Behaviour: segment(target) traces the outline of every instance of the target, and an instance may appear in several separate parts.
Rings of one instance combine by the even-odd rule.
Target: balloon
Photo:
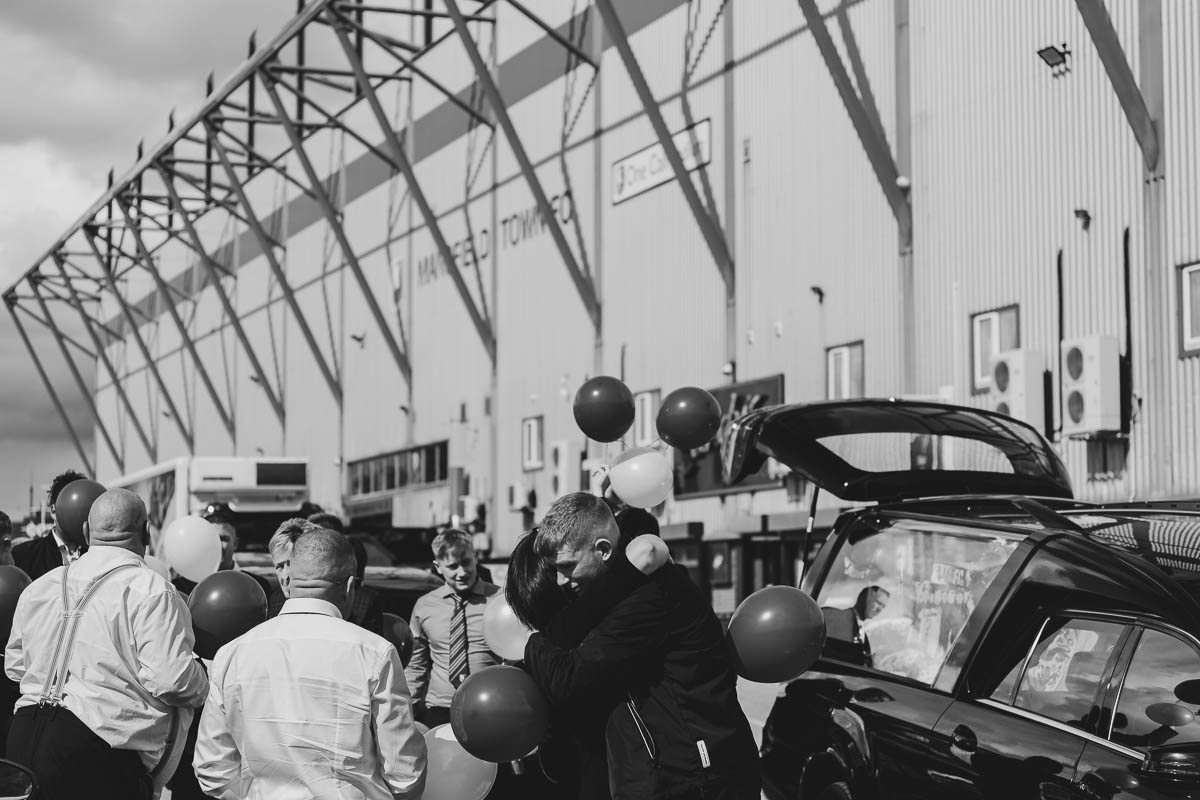
[[[777,585],[763,588],[748,596],[736,609],[729,623],[728,636],[736,669],[739,675],[751,681],[766,683],[789,681],[809,669],[821,655],[826,636],[823,613],[811,597],[795,587]]]
[[[418,721],[414,721],[414,726],[417,732],[423,737],[430,731],[430,728],[426,725]]]
[[[170,569],[166,562],[154,555],[146,555],[144,558],[145,563],[154,571],[165,579],[170,581]]]
[[[633,423],[635,414],[633,395],[625,384],[616,378],[605,376],[598,376],[587,381],[579,388],[574,400],[574,417],[583,434],[596,441],[606,443],[618,440],[627,432]]]
[[[511,762],[528,755],[544,738],[548,723],[548,706],[544,697],[530,676],[519,668],[503,665],[487,667],[470,675],[459,687],[453,698],[450,711],[452,728],[457,739],[468,752],[478,758],[494,762]]]
[[[57,524],[66,535],[68,540],[85,541],[83,527],[93,502],[107,490],[103,485],[95,481],[87,479],[80,479],[69,484],[61,490],[55,502],[54,507]]]
[[[383,636],[396,647],[403,665],[407,666],[414,650],[414,641],[410,625],[402,618],[394,614],[386,612],[382,614],[383,620]]]
[[[191,592],[188,603],[196,640],[195,652],[203,658],[213,658],[218,649],[267,619],[267,597],[260,584],[247,573],[229,570],[215,573],[203,579]]]
[[[217,571],[221,558],[221,543],[217,527],[197,516],[190,515],[176,519],[164,529],[161,539],[163,556],[168,565],[185,578],[197,583]]]
[[[427,750],[426,784],[421,800],[483,800],[491,790],[497,776],[497,765],[474,757],[458,742],[450,724],[442,724],[424,733]]]
[[[18,599],[22,591],[32,582],[28,575],[18,567],[10,565],[0,565],[0,647],[7,643]]]
[[[685,450],[697,448],[711,441],[719,430],[722,414],[720,406],[711,393],[696,387],[684,387],[671,392],[662,402],[656,420],[658,434],[662,440],[674,447]]]
[[[644,509],[659,505],[670,495],[672,487],[672,471],[670,463],[662,453],[649,447],[639,447],[626,450],[614,459],[609,471],[609,475],[613,490],[626,505]]]
[[[531,632],[516,616],[503,593],[499,592],[490,599],[485,608],[482,622],[484,639],[491,651],[506,661],[519,661],[523,659],[526,642]]]

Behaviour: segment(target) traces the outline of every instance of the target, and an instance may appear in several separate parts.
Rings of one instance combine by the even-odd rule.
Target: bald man
[[[221,800],[285,797],[354,800],[405,800],[419,798],[425,788],[426,744],[415,728],[409,692],[398,652],[387,640],[346,620],[354,595],[356,564],[352,545],[343,534],[314,526],[298,536],[291,547],[287,599],[278,615],[218,650],[213,663],[209,695],[203,711],[193,765],[202,790]]]
[[[5,655],[7,676],[20,683],[21,694],[9,733],[7,757],[32,769],[39,781],[38,797],[47,800],[148,800],[173,773],[194,709],[203,703],[208,685],[204,668],[193,653],[194,639],[189,612],[177,591],[143,561],[147,514],[141,498],[125,489],[112,489],[95,500],[84,529],[92,546],[83,556],[38,578],[20,595]]]

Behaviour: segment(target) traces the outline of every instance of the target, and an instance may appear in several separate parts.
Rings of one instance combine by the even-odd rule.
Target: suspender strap
[[[68,580],[70,564],[65,565],[61,583],[61,588],[63,608],[59,633],[51,663],[39,699],[39,705],[61,705],[69,672],[69,661],[77,635],[79,622],[88,603],[102,584],[115,573],[123,569],[136,567],[137,565],[125,563],[115,566],[93,580],[73,608],[69,604]]]

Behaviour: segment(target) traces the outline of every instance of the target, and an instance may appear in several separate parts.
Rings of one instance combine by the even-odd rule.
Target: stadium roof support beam
[[[352,271],[370,311],[390,352],[406,383],[411,384],[412,377],[411,364],[386,319],[371,286],[345,233],[341,217],[307,154],[300,132],[296,124],[290,117],[275,84],[276,80],[267,66],[259,70],[259,76],[280,120],[281,126],[292,146],[294,154],[307,176],[311,191],[341,249],[347,265]]]
[[[1154,173],[1158,165],[1161,149],[1157,131],[1154,122],[1119,39],[1103,0],[1076,0],[1077,7],[1108,75],[1111,84],[1142,153],[1147,172]]]
[[[130,230],[144,267],[150,274],[163,298],[167,310],[180,336],[183,346],[187,350],[224,426],[231,438],[235,438],[235,427],[232,417],[226,408],[212,380],[195,347],[194,340],[180,316],[174,300],[171,295],[170,288],[159,272],[143,239],[140,226],[135,223],[131,214],[127,199],[118,195],[116,200]],[[193,444],[189,439],[189,450]]]
[[[84,308],[78,292],[67,275],[64,257],[60,254],[54,254],[53,261],[66,283],[66,287],[69,294],[69,304],[73,306],[79,315],[85,329],[94,346],[97,358],[103,366],[120,401],[129,416],[130,422],[152,463],[157,461],[157,450],[144,428],[129,398],[104,345],[93,327],[94,321]]]
[[[357,53],[347,34],[347,26],[336,16],[330,13],[330,23],[351,65],[360,92],[368,104],[384,136],[390,155],[387,161],[402,173],[408,185],[409,190],[434,241],[437,249],[494,368],[496,364],[497,352],[496,336],[490,321],[481,312],[470,292],[441,228],[438,219],[417,178],[413,167],[405,153],[403,144],[391,125]]]
[[[727,296],[732,296],[735,290],[734,261],[722,229],[709,212],[695,187],[679,153],[656,100],[629,41],[627,33],[611,0],[596,0],[595,4],[607,32],[618,52],[641,103],[681,189],[726,286]]]
[[[900,174],[886,140],[856,91],[826,23],[817,6],[816,0],[797,0],[817,47],[880,185],[882,191],[891,208],[898,225],[902,246],[911,246],[913,225],[911,205],[906,194],[897,183]],[[610,0],[597,0],[600,5]]]
[[[560,224],[508,112],[499,88],[467,26],[467,22],[455,0],[444,0],[445,6],[453,21],[457,33],[467,53],[483,91],[518,163],[542,217],[543,223],[547,225],[556,246],[598,335],[601,330],[601,305],[590,275],[582,271],[571,249]]]
[[[185,211],[170,173],[159,164],[156,168],[165,186],[172,205],[177,211],[187,234],[187,243],[197,255],[208,273],[210,282],[258,380],[279,422],[284,424],[285,410],[283,404],[269,381],[260,361],[247,336],[232,302],[221,281],[222,273],[229,275],[232,271],[218,264],[206,251],[194,224]]]
[[[232,185],[234,193],[244,213],[244,219],[255,238],[277,282],[329,390],[340,408],[343,398],[340,382],[331,369],[323,355],[305,315],[298,305],[295,294],[279,261],[274,248],[279,245],[268,235],[239,181],[224,144],[219,137],[215,122],[205,121],[208,139]]]
[[[58,329],[40,292],[37,274],[31,274],[27,278],[31,291],[43,314],[55,334],[54,339],[83,398],[95,421],[96,427],[113,457],[119,471],[124,472],[124,457],[111,436],[96,404],[91,388],[87,386],[64,341],[58,333]]]
[[[115,278],[109,270],[96,242],[96,233],[93,228],[85,227],[84,232],[95,258],[107,280],[107,286],[110,292],[116,299],[120,308],[128,330],[143,357],[146,366],[157,385],[170,414],[177,424],[190,452],[194,452],[194,439],[184,422],[177,406],[158,368],[156,359],[152,355],[140,331],[139,324],[133,315],[132,307],[121,294]]]
[[[95,471],[88,457],[81,440],[72,423],[38,355],[17,313],[15,297],[6,296],[4,300],[16,328],[46,389],[81,460],[89,475],[94,476]]]

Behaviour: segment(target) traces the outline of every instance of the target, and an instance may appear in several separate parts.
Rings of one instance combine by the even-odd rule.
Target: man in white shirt
[[[208,682],[203,668],[192,652],[194,641],[189,611],[176,591],[144,562],[147,516],[142,499],[127,490],[113,489],[100,496],[91,507],[87,527],[93,547],[76,561],[47,573],[28,587],[19,598],[5,655],[6,675],[20,683],[21,694],[10,730],[7,757],[31,768],[38,777],[41,800],[108,800],[145,800],[169,778],[194,709],[204,701]]]
[[[193,765],[203,791],[221,800],[387,800],[419,799],[425,786],[426,746],[414,723],[409,694],[398,652],[387,640],[344,619],[353,598],[355,560],[351,544],[343,535],[319,527],[299,535],[291,549],[288,598],[279,614],[220,649],[214,659],[209,696],[203,712]]]

